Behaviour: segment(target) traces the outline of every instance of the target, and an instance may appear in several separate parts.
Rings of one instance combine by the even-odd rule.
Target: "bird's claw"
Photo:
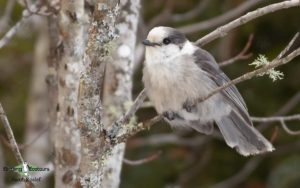
[[[176,115],[176,113],[171,111],[165,111],[164,113],[163,111],[163,116],[169,120],[170,121],[174,120]]]
[[[187,112],[192,112],[192,110],[196,108],[196,106],[193,101],[187,100],[188,101],[184,102],[183,107]]]

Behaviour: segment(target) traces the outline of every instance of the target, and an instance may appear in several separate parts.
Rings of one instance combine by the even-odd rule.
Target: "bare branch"
[[[125,159],[124,157],[123,162],[126,164],[132,166],[136,166],[151,162],[152,161],[158,159],[159,156],[161,155],[162,151],[159,151],[145,158],[137,160],[133,160]]]
[[[232,58],[228,60],[224,61],[220,63],[219,64],[220,67],[226,66],[234,63],[239,60],[242,60],[250,58],[252,55],[252,53],[248,53],[248,51],[250,48],[252,44],[253,38],[254,35],[252,33],[248,38],[247,42],[243,49],[239,54]]]
[[[197,16],[199,16],[204,10],[207,6],[210,1],[208,0],[201,0],[203,1],[199,1],[197,5],[195,6],[196,7],[187,12],[179,14],[173,14],[171,17],[171,21],[174,22],[180,22],[187,21],[196,17]]]
[[[298,92],[287,101],[277,112],[272,115],[273,116],[281,116],[286,114],[287,113],[297,105],[300,101],[300,91]],[[273,123],[271,122],[264,122],[258,125],[258,129],[261,131],[267,128],[270,123]]]
[[[123,117],[122,116],[118,122],[118,124],[127,124],[134,115],[136,112],[142,105],[144,101],[147,97],[146,91],[144,88],[139,94],[130,108]]]
[[[8,44],[8,43],[11,39],[22,26],[28,19],[28,18],[33,15],[31,14],[27,15],[29,16],[24,17],[24,16],[11,28],[10,29],[2,38],[0,41],[0,49],[6,45]]]
[[[286,116],[282,116],[266,117],[251,117],[251,120],[254,122],[273,122],[288,121],[300,120],[300,114],[296,114],[294,115]]]
[[[14,4],[15,4],[15,0],[11,0],[7,1],[3,16],[0,19],[0,34],[4,32],[7,28],[9,24],[10,18]]]
[[[33,15],[49,16],[52,13],[47,13],[46,10],[41,11],[41,10],[43,7],[42,6],[38,4],[39,2],[36,4],[28,5],[27,0],[24,0],[25,4],[25,7],[26,5],[27,9],[23,10],[21,19],[12,27],[10,29],[0,40],[0,49],[6,45],[8,44],[8,43],[11,39],[17,32],[28,19]]]
[[[40,138],[41,138],[41,136],[49,130],[49,127],[48,126],[46,127],[36,135],[36,137],[32,139],[32,140],[27,143],[19,144],[17,144],[19,149],[19,150],[23,150],[29,147],[34,143]],[[3,143],[10,148],[11,148],[11,146],[9,142],[10,141],[7,141],[4,135],[0,135],[0,138]]]
[[[6,133],[7,137],[9,141],[10,146],[16,159],[18,163],[23,164],[24,161],[19,149],[16,141],[12,130],[10,124],[3,108],[1,102],[0,104],[0,117]]]
[[[212,186],[214,188],[229,188],[234,187],[246,180],[246,179],[257,167],[263,160],[264,158],[268,157],[282,155],[291,152],[299,151],[300,147],[300,143],[299,141],[291,144],[282,145],[277,147],[276,151],[259,156],[248,161],[240,171],[232,176]]]
[[[133,127],[125,133],[124,133],[116,138],[116,139],[112,141],[112,144],[118,144],[124,142],[130,137],[134,135],[143,130],[148,129],[153,125],[163,119],[163,116],[159,115],[158,115],[154,117],[153,118],[142,123],[140,123],[136,126]]]
[[[250,1],[246,1],[237,7],[232,10],[230,10],[223,14],[214,18],[198,23],[186,26],[179,28],[178,29],[185,34],[188,34],[202,31],[208,29],[216,27],[229,21],[237,17],[245,12],[259,3],[265,2],[262,0],[252,0]]]
[[[16,159],[19,164],[23,164],[24,162],[23,158],[21,154],[16,141],[14,135],[7,117],[1,103],[0,104],[0,118],[2,122],[4,128],[8,139],[9,140],[10,146]],[[33,187],[33,185],[31,181],[27,182],[29,183],[25,182],[25,185],[29,187]]]
[[[256,158],[254,158],[248,161],[240,171],[231,177],[220,182],[213,186],[211,187],[216,188],[228,188],[233,187],[244,181],[256,168],[260,163],[262,160],[261,156]]]
[[[248,13],[234,20],[227,24],[220,27],[196,41],[195,44],[198,45],[202,46],[218,38],[226,36],[229,31],[250,21],[257,18],[262,16],[276,11],[293,7],[298,6],[300,6],[300,0],[288,0],[290,1],[286,1],[269,5],[264,7]]]
[[[283,51],[281,51],[281,52],[276,58],[276,60],[281,59],[289,50],[294,43],[297,38],[298,38],[299,34],[299,32],[297,32],[289,43]]]
[[[282,127],[288,134],[293,135],[300,135],[300,130],[296,131],[294,131],[288,128],[284,120],[281,120],[280,122]]]
[[[298,48],[284,58],[277,60],[276,59],[274,60],[269,64],[253,71],[245,74],[213,90],[212,92],[205,96],[200,98],[196,101],[198,103],[203,101],[209,98],[219,92],[232,85],[234,85],[243,81],[248,80],[271,69],[285,64],[289,62],[299,55],[300,55],[300,48]]]
[[[133,139],[130,145],[134,147],[153,146],[158,146],[168,144],[172,144],[180,146],[192,147],[196,147],[198,148],[210,141],[210,138],[212,137],[201,136],[203,135],[190,138],[183,138],[175,134],[154,134],[156,135],[152,135],[145,138],[139,138]]]
[[[148,28],[152,28],[153,27],[164,23],[168,21],[170,18],[173,6],[173,4],[172,0],[167,0],[165,3],[164,8],[163,10],[149,21]]]

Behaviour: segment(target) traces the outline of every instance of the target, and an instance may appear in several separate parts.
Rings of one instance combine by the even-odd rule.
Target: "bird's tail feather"
[[[216,123],[218,126],[227,144],[231,147],[236,149],[238,153],[243,154],[241,155],[247,156],[272,151],[275,149],[272,145],[268,140],[264,138],[262,134],[256,130],[253,126],[246,123],[242,117],[237,113],[233,110],[232,110],[230,114],[227,116],[222,117],[220,120],[216,121]]]

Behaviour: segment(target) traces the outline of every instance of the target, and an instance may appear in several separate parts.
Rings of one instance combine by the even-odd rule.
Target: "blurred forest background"
[[[273,153],[260,156],[243,157],[228,147],[224,141],[216,136],[206,136],[193,132],[178,130],[173,130],[165,123],[160,123],[130,139],[127,143],[125,158],[132,160],[140,159],[161,151],[160,155],[154,160],[147,163],[135,166],[123,164],[120,188],[199,187],[210,187],[283,188],[293,188],[300,187],[300,144],[299,135],[290,135],[282,129],[279,122],[266,123],[255,123],[266,138],[272,141],[277,150]],[[34,103],[44,98],[47,92],[45,78],[47,70],[45,61],[39,61],[39,55],[48,54],[48,47],[42,45],[48,43],[45,38],[47,34],[46,17],[36,16],[21,28],[8,44],[0,49],[0,100],[4,107],[11,124],[18,143],[25,143],[33,137],[27,138],[30,124],[36,120],[30,109],[35,107],[35,112],[39,112],[39,116],[47,118],[47,108],[43,107],[43,103],[36,108]],[[258,18],[232,31],[225,37],[214,41],[203,47],[211,53],[219,63],[235,56],[243,49],[251,34],[254,38],[248,51],[252,56],[221,68],[232,79],[254,69],[250,64],[256,59],[259,54],[263,54],[270,59],[274,59],[300,29],[300,8],[296,7],[275,12]],[[147,33],[153,26],[162,25],[183,29],[191,24],[203,22],[234,11],[238,7],[250,1],[236,0],[171,0],[167,1],[155,0],[141,0],[141,13],[138,27],[133,92],[134,98],[143,88],[141,80],[142,75],[143,47],[140,43],[146,37]],[[300,114],[300,61],[299,57],[278,69],[284,73],[284,78],[274,82],[266,76],[256,78],[240,83],[237,87],[245,100],[251,116],[266,117],[276,115]],[[280,1],[271,0],[265,1],[261,0],[255,3],[233,17],[210,26],[186,32],[187,36],[191,41],[195,41],[216,28],[256,8]],[[12,4],[11,14],[6,22],[0,20],[0,37],[4,35],[20,18],[24,7],[16,2]],[[16,163],[9,148],[2,139],[1,149],[4,160],[0,166],[7,165],[14,166]],[[138,120],[144,120],[155,116],[156,112],[151,106],[144,106],[137,114]],[[6,7],[9,1],[0,0],[0,18],[5,14]],[[46,125],[46,120],[38,122],[39,126],[34,128],[35,132],[44,131]],[[54,156],[50,146],[43,151],[47,161]],[[299,130],[299,120],[287,123],[292,130]],[[36,142],[51,142],[47,139],[39,138]],[[12,183],[9,178],[13,174],[5,174],[7,182]],[[53,186],[53,177],[50,177],[48,188]],[[46,133],[40,137],[47,137]],[[2,138],[4,133],[1,127]]]

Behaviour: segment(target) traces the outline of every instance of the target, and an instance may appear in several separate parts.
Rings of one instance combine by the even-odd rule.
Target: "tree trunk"
[[[77,124],[78,118],[77,113],[78,115],[78,95],[80,74],[85,47],[84,26],[85,25],[84,18],[84,1],[82,0],[71,1],[67,0],[62,0],[58,19],[60,36],[60,39],[57,50],[58,66],[58,93],[57,116],[57,123],[54,130],[54,134],[55,138],[54,142],[55,152],[55,186],[59,188],[74,186],[75,180],[79,169],[80,155],[80,133]]]
[[[136,39],[136,34],[139,10],[139,0],[125,1],[121,1],[121,5],[117,5],[118,0],[110,1],[102,1],[97,1],[95,11],[94,11],[92,24],[89,31],[85,62],[85,70],[81,77],[80,94],[80,99],[79,126],[81,129],[81,141],[82,147],[81,151],[80,176],[80,183],[82,186],[115,188],[119,186],[123,155],[124,154],[125,144],[121,144],[113,146],[106,141],[105,131],[126,111],[126,104],[130,104],[131,99],[133,59]],[[101,97],[101,90],[103,94]]]

